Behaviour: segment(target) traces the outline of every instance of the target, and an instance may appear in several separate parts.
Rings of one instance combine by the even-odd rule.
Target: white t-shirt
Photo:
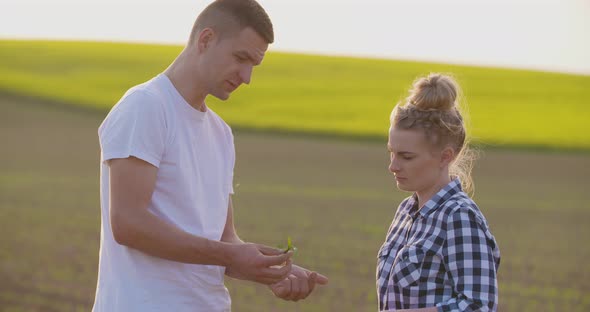
[[[213,312],[230,311],[231,303],[228,291],[224,285],[224,267],[208,265],[187,264],[158,258],[119,244],[114,240],[109,221],[109,171],[106,160],[134,156],[158,167],[155,188],[148,208],[151,213],[189,233],[213,240],[220,240],[226,223],[229,196],[233,191],[232,185],[235,154],[231,130],[227,124],[209,108],[203,113],[188,104],[176,89],[166,75],[161,74],[151,80],[130,89],[112,109],[98,130],[101,149],[101,232],[98,282],[93,312],[141,311],[202,311]]]

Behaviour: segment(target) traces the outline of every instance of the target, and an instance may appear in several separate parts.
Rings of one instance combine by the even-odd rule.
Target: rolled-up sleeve
[[[495,242],[489,236],[487,229],[482,220],[478,219],[475,213],[468,208],[461,207],[449,215],[446,226],[446,239],[442,251],[444,262],[453,288],[454,298],[436,304],[438,311],[496,311],[498,302],[497,268],[494,259],[493,251]]]

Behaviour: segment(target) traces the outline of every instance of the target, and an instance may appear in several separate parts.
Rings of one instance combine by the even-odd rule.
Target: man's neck
[[[187,65],[186,49],[177,58],[163,73],[169,78],[173,85],[189,105],[196,109],[203,112],[207,110],[205,103],[205,99],[207,94],[204,88],[205,84],[197,81],[199,76],[198,71],[190,71],[186,69],[191,67]]]

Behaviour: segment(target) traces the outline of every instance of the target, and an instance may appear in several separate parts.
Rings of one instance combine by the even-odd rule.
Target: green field
[[[243,239],[273,245],[281,244],[290,235],[298,249],[295,261],[330,276],[330,286],[320,288],[307,300],[293,304],[276,299],[265,287],[228,279],[234,311],[318,311],[376,311],[375,276],[376,255],[399,200],[408,195],[397,191],[387,170],[388,160],[385,144],[389,113],[416,76],[434,71],[453,72],[464,89],[471,116],[471,130],[478,143],[509,148],[485,149],[473,172],[476,185],[475,198],[487,218],[503,253],[499,272],[500,292],[500,311],[590,311],[590,245],[584,243],[590,236],[590,195],[588,189],[590,138],[590,77],[528,71],[407,62],[301,55],[271,52],[253,76],[253,87],[243,87],[225,104],[210,98],[210,105],[235,129],[237,155],[235,209],[237,229]],[[98,125],[124,91],[162,71],[182,49],[174,46],[78,42],[14,41],[0,40],[0,253],[0,311],[90,311],[96,284],[100,226]],[[358,140],[336,140],[332,137],[354,138]]]
[[[319,288],[307,301],[288,303],[274,298],[266,288],[241,281],[227,280],[233,300],[233,311],[294,311],[376,311],[375,276],[376,254],[398,203],[406,195],[395,190],[394,184],[386,169],[388,160],[384,143],[356,142],[307,138],[236,131],[237,166],[236,173],[235,217],[239,234],[246,240],[277,245],[290,235],[299,249],[295,257],[296,262],[320,271],[331,278],[329,286]],[[99,150],[96,131],[105,114],[73,110],[40,101],[0,95],[0,141],[2,145],[0,158],[0,311],[90,311],[96,286],[100,220],[99,195]],[[501,248],[502,260],[499,271],[500,293],[500,311],[590,311],[590,244],[584,243],[590,236],[590,196],[588,189],[590,158],[585,154],[541,153],[526,151],[493,150],[484,152],[475,170],[476,199],[487,218]]]
[[[389,113],[396,102],[406,96],[407,90],[415,77],[434,71],[453,73],[463,87],[471,118],[471,131],[476,141],[494,146],[509,146],[588,150],[590,146],[590,115],[590,77],[529,71],[408,62],[301,55],[271,52],[267,56],[262,67],[256,69],[252,81],[254,86],[241,88],[226,104],[216,106],[216,110],[232,125],[239,128],[320,134],[331,136],[383,138],[387,132]],[[176,46],[75,42],[14,41],[0,40],[0,91],[40,97],[106,112],[130,86],[149,79],[164,69],[183,48]]]

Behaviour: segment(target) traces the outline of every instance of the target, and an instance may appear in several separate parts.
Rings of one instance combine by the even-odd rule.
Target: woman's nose
[[[394,158],[392,158],[389,166],[389,170],[391,173],[395,173],[399,172],[400,169],[398,164],[397,163]]]

